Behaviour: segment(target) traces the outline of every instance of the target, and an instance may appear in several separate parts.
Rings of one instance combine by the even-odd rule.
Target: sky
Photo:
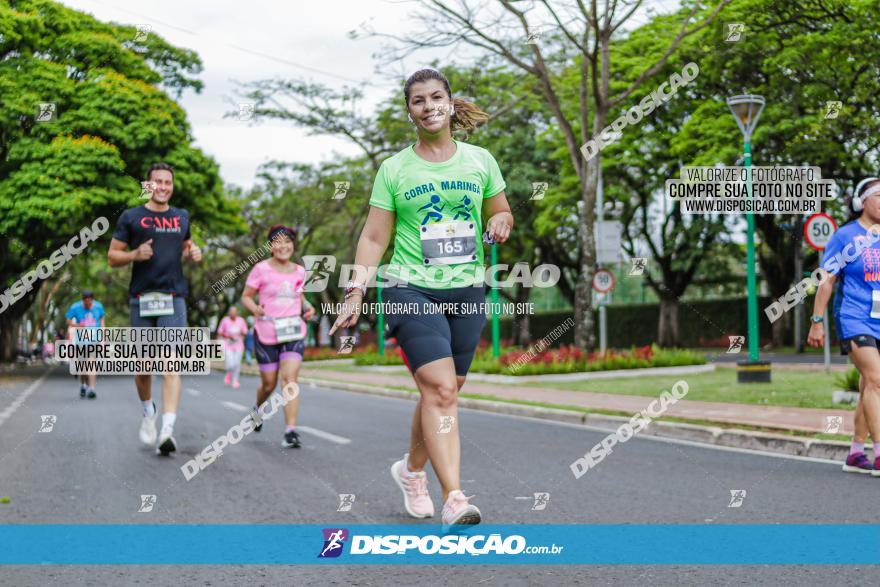
[[[150,26],[150,31],[176,46],[195,50],[202,60],[203,70],[199,77],[205,86],[200,94],[187,90],[179,100],[187,112],[197,146],[217,160],[224,181],[246,187],[253,185],[258,165],[271,160],[316,163],[333,158],[334,154],[357,155],[357,149],[342,139],[307,135],[304,130],[284,122],[248,122],[222,116],[246,100],[236,97],[237,84],[272,78],[297,78],[332,86],[357,86],[366,80],[364,107],[368,108],[401,88],[403,78],[438,57],[443,64],[453,58],[448,48],[424,51],[410,57],[383,76],[375,75],[380,62],[372,56],[381,49],[382,41],[374,38],[349,39],[347,33],[367,23],[379,33],[402,34],[422,28],[415,16],[422,6],[416,1],[384,0],[296,0],[292,2],[253,0],[243,2],[195,0],[183,1],[159,0],[61,0],[64,5],[88,13],[103,21]],[[679,0],[648,0],[645,7],[665,11],[676,7]],[[643,22],[649,17],[642,10],[632,24]],[[458,51],[455,58],[469,57]]]

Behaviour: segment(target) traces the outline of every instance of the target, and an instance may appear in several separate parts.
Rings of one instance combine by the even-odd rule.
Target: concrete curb
[[[585,381],[650,376],[684,375],[711,372],[715,370],[717,366],[711,364],[684,366],[649,368],[597,371],[547,375],[513,376],[481,373],[472,371],[468,373],[468,380],[492,383],[501,383],[505,384],[580,381]],[[362,366],[361,368],[368,371],[381,373],[385,372],[406,371],[405,365],[370,366]]]
[[[654,421],[639,433],[644,435],[767,452],[844,461],[850,448],[848,443],[759,432],[663,421]],[[573,410],[558,409],[488,400],[468,398],[459,398],[458,405],[462,408],[529,417],[594,427],[613,432],[622,424],[630,421],[628,417],[594,414]],[[415,401],[418,393],[311,377],[300,377],[301,382],[348,391]]]
[[[651,376],[662,376],[695,374],[711,372],[717,368],[714,364],[710,364],[666,367],[592,371],[575,373],[542,375],[525,375],[521,376],[501,375],[472,372],[468,372],[468,380],[507,384],[579,381],[586,381]]]

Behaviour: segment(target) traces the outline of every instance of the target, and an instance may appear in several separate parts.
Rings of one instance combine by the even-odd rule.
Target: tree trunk
[[[582,188],[582,201],[579,207],[580,228],[579,233],[580,256],[575,291],[574,309],[575,315],[575,346],[592,352],[596,345],[592,297],[592,281],[596,266],[596,256],[594,234],[595,207],[598,183],[598,173],[600,162],[600,155],[598,154],[585,163],[585,178]],[[593,135],[598,137],[605,123],[605,112],[597,111],[594,118],[594,130]]]
[[[21,321],[33,304],[38,292],[38,288],[34,288],[26,294],[13,305],[0,314],[0,360],[5,361],[14,360],[19,327]],[[28,347],[27,351],[31,351]]]
[[[660,296],[660,313],[658,327],[658,344],[662,347],[675,347],[679,345],[679,338],[678,317],[679,303],[677,298],[673,296]]]
[[[15,355],[15,350],[20,320],[16,317],[8,316],[5,313],[0,316],[0,362],[7,362],[14,361]]]
[[[772,323],[772,344],[774,348],[782,348],[785,344],[785,333],[787,328],[791,321],[791,312],[788,312],[783,315],[782,319],[776,321]]]

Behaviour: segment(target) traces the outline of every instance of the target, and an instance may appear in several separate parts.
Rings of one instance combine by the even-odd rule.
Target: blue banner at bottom
[[[666,565],[738,565],[775,564],[850,565],[877,564],[880,553],[880,527],[868,525],[487,525],[460,527],[445,533],[440,526],[376,525],[137,525],[0,525],[0,564],[49,565],[127,564],[134,565],[210,565],[385,564]]]

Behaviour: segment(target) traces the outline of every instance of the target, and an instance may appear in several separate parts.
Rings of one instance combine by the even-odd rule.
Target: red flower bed
[[[603,353],[597,352],[588,353],[573,345],[564,345],[554,349],[547,349],[536,353],[534,347],[531,362],[541,362],[547,365],[555,363],[577,362],[584,361],[588,363],[598,361],[617,359],[631,359],[651,360],[654,356],[654,351],[651,345],[647,345],[635,348],[630,351],[619,351],[607,350]],[[500,358],[501,365],[508,366],[518,362],[522,358],[528,355],[527,351],[518,350],[503,354]]]

